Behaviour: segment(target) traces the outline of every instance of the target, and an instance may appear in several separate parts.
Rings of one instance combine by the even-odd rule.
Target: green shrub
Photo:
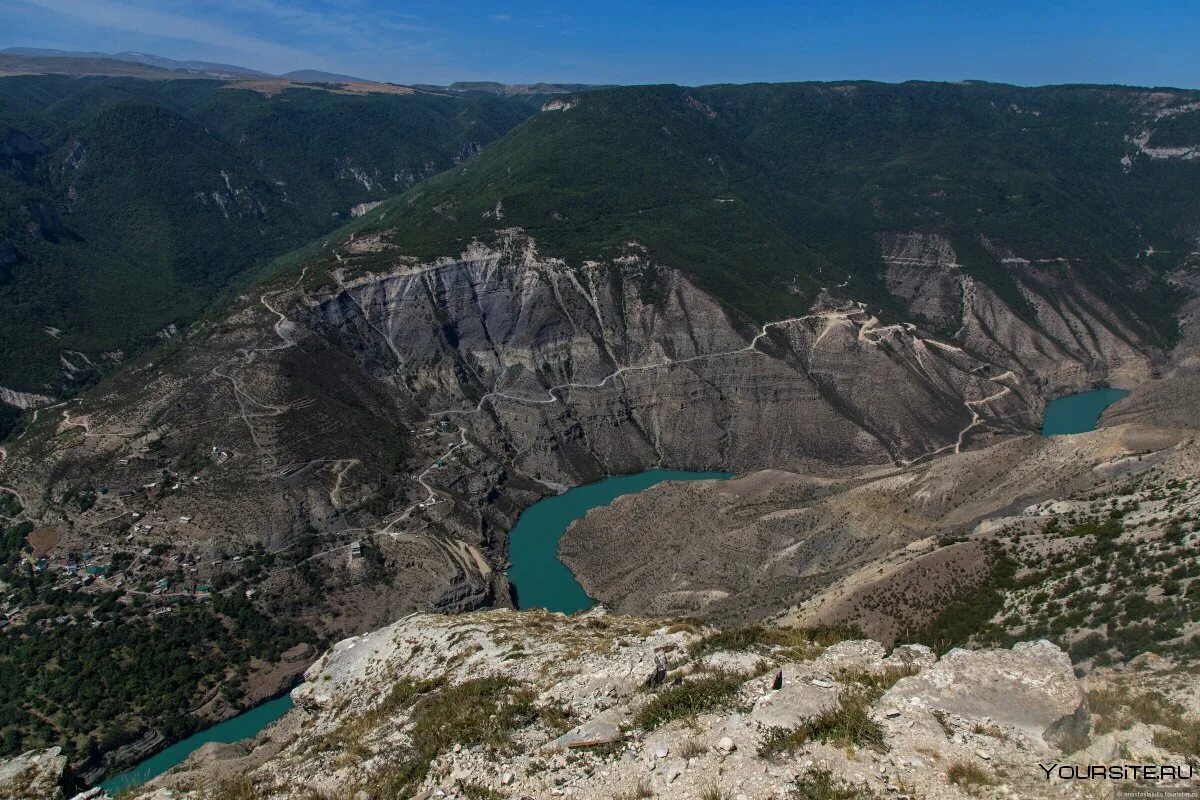
[[[466,784],[459,787],[459,790],[464,800],[502,800],[503,795],[493,790],[478,784]]]
[[[652,730],[676,719],[691,717],[727,705],[736,698],[739,688],[745,679],[742,675],[720,672],[661,689],[654,697],[634,718],[635,725],[646,730]]]
[[[457,744],[467,747],[479,745],[501,749],[508,745],[512,732],[534,721],[538,715],[533,706],[533,694],[508,678],[491,677],[469,681],[419,697],[413,707],[408,748],[402,749],[403,758],[385,768],[364,790],[372,800],[408,795],[425,776],[431,760]]]
[[[861,687],[843,690],[837,707],[821,714],[793,728],[774,728],[768,731],[759,751],[760,757],[771,758],[791,753],[813,739],[843,747],[865,747],[878,752],[886,752],[887,748],[882,727],[871,716],[871,704],[875,698],[872,689]]]
[[[950,783],[969,789],[973,789],[978,787],[994,785],[995,781],[991,774],[985,769],[979,765],[967,762],[957,761],[952,764],[947,771],[947,777]]]
[[[1155,746],[1187,757],[1190,762],[1194,763],[1200,759],[1200,720],[1184,720],[1177,730],[1155,732],[1153,740]]]
[[[744,651],[762,648],[779,647],[793,649],[817,646],[826,647],[841,641],[865,637],[860,630],[850,627],[824,628],[776,628],[759,625],[723,630],[708,636],[694,643],[688,650],[693,657],[719,651]]]
[[[876,796],[865,790],[850,786],[842,782],[835,780],[831,772],[820,769],[811,769],[797,779],[795,788],[791,792],[792,800],[868,800]]]

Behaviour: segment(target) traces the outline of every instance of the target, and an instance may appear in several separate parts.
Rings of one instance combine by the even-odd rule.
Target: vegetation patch
[[[780,628],[756,625],[723,630],[709,635],[692,644],[688,651],[692,658],[720,651],[747,651],[780,648],[791,651],[812,651],[817,648],[827,647],[842,641],[859,638],[865,638],[861,631],[852,627],[838,628]]]
[[[840,694],[838,707],[813,718],[794,728],[774,728],[768,731],[759,751],[760,756],[770,758],[792,753],[810,741],[816,740],[844,747],[865,747],[878,752],[886,752],[887,748],[882,727],[871,717],[872,705],[900,679],[917,674],[920,670],[915,666],[890,667],[879,672],[858,671],[841,673],[838,678],[846,686]]]
[[[1187,722],[1179,729],[1168,731],[1157,731],[1154,736],[1153,741],[1156,746],[1169,751],[1183,755],[1192,763],[1196,763],[1200,758],[1200,720],[1193,719]]]
[[[1008,646],[1017,641],[1045,638],[1066,649],[1074,663],[1102,667],[1150,651],[1189,660],[1200,654],[1200,639],[1186,635],[1200,620],[1200,561],[1195,554],[1198,526],[1194,503],[1198,482],[1193,479],[1167,479],[1149,472],[1118,488],[1093,495],[1085,507],[1080,505],[1049,518],[1038,532],[1007,532],[1006,551],[1018,564],[1022,575],[1007,585],[1005,602],[994,621],[985,621],[974,640],[976,644]],[[1047,559],[1048,547],[1055,555]]]
[[[52,591],[52,579],[28,569],[0,564],[0,580],[11,580],[16,602],[32,609],[23,624],[12,626],[0,636],[0,757],[57,743],[71,759],[94,758],[139,738],[150,725],[174,742],[203,727],[205,721],[191,713],[203,696],[218,686],[226,701],[235,705],[242,695],[242,680],[252,659],[277,660],[283,651],[300,642],[320,641],[305,627],[268,618],[240,594],[215,598],[212,603],[185,602],[160,615],[140,618],[138,605],[128,607],[118,602],[119,592],[88,595],[70,591]]]
[[[386,719],[408,708],[419,698],[441,687],[443,683],[439,680],[415,680],[406,678],[396,682],[383,700],[367,711],[348,720],[313,745],[317,749],[330,749],[338,747],[355,754],[365,756],[371,753],[362,745],[362,738],[374,730]]]
[[[908,637],[910,641],[926,644],[940,654],[967,643],[972,636],[987,628],[988,623],[1004,608],[1006,594],[1015,584],[1015,576],[1019,565],[1000,545],[993,545],[989,556],[990,560],[988,576],[982,584],[970,587],[946,604],[929,624]]]
[[[634,725],[645,730],[652,730],[676,719],[687,718],[729,705],[735,700],[745,676],[736,673],[718,672],[662,689],[634,718]]]
[[[487,787],[477,784],[473,784],[460,785],[459,790],[464,800],[502,800],[503,795]]]
[[[978,765],[970,762],[956,761],[947,769],[947,778],[950,783],[971,790],[995,784],[995,780],[989,771]]]
[[[408,734],[410,746],[402,751],[403,757],[383,770],[363,789],[371,800],[407,796],[426,775],[431,760],[459,743],[464,747],[482,746],[499,750],[507,749],[513,732],[535,721],[538,715],[533,705],[534,694],[508,678],[490,677],[463,682],[420,697],[413,706]]]
[[[643,782],[639,782],[637,786],[630,790],[619,794],[615,796],[614,800],[643,800],[654,797],[654,792]]]
[[[837,780],[830,771],[821,769],[811,769],[797,778],[790,795],[793,800],[870,800],[877,796],[872,793]]]
[[[1186,716],[1182,706],[1153,691],[1131,691],[1125,686],[1119,685],[1110,689],[1088,692],[1088,704],[1091,711],[1098,719],[1095,729],[1097,735],[1128,728],[1139,723],[1157,727],[1154,737],[1155,746],[1184,756],[1193,761],[1200,759],[1200,720]]]
[[[247,775],[239,775],[223,780],[204,794],[204,800],[259,800],[262,796],[255,788],[253,783]]]
[[[793,728],[774,728],[768,731],[759,751],[760,757],[775,758],[793,753],[807,743],[814,740],[843,747],[864,747],[881,753],[887,750],[882,727],[871,716],[871,705],[877,697],[873,690],[861,686],[843,690],[840,696],[838,707],[823,713]]]
[[[862,670],[849,671],[845,670],[839,673],[838,678],[842,683],[853,684],[867,699],[868,703],[873,703],[900,680],[904,678],[916,675],[921,671],[917,665],[903,665],[899,666],[888,667],[877,672]]]

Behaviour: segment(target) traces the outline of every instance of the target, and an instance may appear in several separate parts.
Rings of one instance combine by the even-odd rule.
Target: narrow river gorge
[[[591,607],[594,603],[559,556],[559,542],[567,529],[594,509],[608,505],[621,497],[638,493],[664,482],[724,480],[734,477],[732,473],[652,469],[627,475],[613,476],[543,499],[523,511],[509,534],[509,579],[514,586],[518,609],[541,608],[570,615]],[[226,743],[251,738],[292,709],[291,697],[284,695],[217,724],[175,744],[100,785],[112,793],[146,781],[183,762],[193,751],[210,742]],[[1041,433],[1046,436],[1068,435],[1094,430],[1104,410],[1128,394],[1127,390],[1106,388],[1077,393],[1053,400],[1047,405]]]

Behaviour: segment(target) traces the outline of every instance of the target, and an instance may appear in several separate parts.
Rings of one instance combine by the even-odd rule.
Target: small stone
[[[453,747],[453,752],[455,753],[459,753],[463,750],[461,743],[455,743]]]
[[[730,737],[726,736],[720,739],[717,743],[716,748],[718,752],[725,754],[732,753],[738,748]]]
[[[897,717],[901,714],[900,710],[894,708],[890,708],[884,711],[884,716],[888,718],[893,718]]]
[[[990,754],[982,749],[976,749],[974,752],[976,756],[984,760],[990,760]]]
[[[646,685],[651,686],[655,686],[659,685],[664,681],[667,674],[667,664],[665,656],[662,652],[656,652],[654,658],[654,667],[651,673],[646,680]]]
[[[661,759],[666,758],[669,754],[670,750],[668,745],[664,742],[661,742],[656,745],[653,751],[654,758]]]
[[[829,681],[821,679],[812,679],[811,684],[819,688],[830,689],[834,688],[835,684]]]
[[[501,784],[505,786],[509,785],[514,779],[514,775],[511,771],[507,771],[502,774],[501,779]]]

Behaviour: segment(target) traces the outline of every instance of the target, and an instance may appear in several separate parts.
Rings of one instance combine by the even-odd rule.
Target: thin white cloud
[[[82,23],[117,31],[170,38],[192,42],[252,55],[275,64],[323,64],[324,60],[305,50],[243,33],[190,16],[162,11],[157,9],[110,0],[91,0],[85,3],[74,0],[17,0],[23,4],[47,10]]]
[[[489,18],[494,21],[508,21],[512,19],[511,14],[500,13],[495,14],[490,14]]]
[[[422,32],[427,30],[414,15],[384,10],[342,9],[318,10],[276,0],[218,0],[218,4],[237,14],[254,13],[269,16],[282,23],[308,33],[319,32],[325,35],[341,35],[356,34],[363,36],[378,34],[382,30],[402,32]]]

